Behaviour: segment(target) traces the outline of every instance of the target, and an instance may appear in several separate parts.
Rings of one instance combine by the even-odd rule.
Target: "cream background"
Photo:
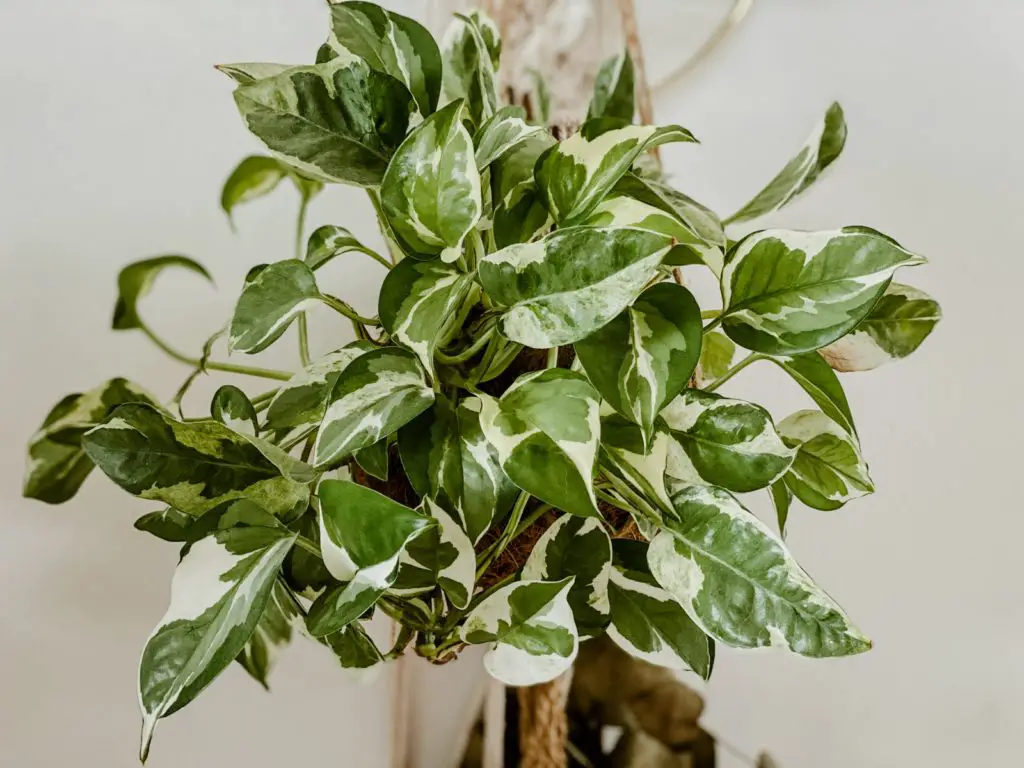
[[[797,555],[877,642],[874,652],[859,658],[821,664],[784,656],[722,652],[709,694],[708,725],[748,754],[769,746],[786,768],[886,768],[893,766],[998,768],[1019,763],[1024,687],[1019,563],[1024,526],[1013,486],[1020,464],[1019,339],[1008,329],[1020,300],[1024,56],[1019,52],[1024,6],[1013,0],[762,0],[728,45],[692,79],[656,96],[659,118],[688,125],[705,143],[663,151],[681,187],[720,210],[732,210],[779,169],[833,97],[843,101],[851,139],[834,173],[772,223],[813,228],[868,222],[933,259],[904,278],[939,296],[948,318],[914,360],[844,380],[880,492],[840,513],[793,512],[790,542]],[[0,425],[0,767],[132,767],[138,724],[134,687],[136,655],[164,606],[175,550],[130,529],[133,518],[147,509],[96,476],[71,504],[56,509],[19,499],[24,443],[49,406],[64,394],[120,373],[169,395],[186,372],[134,335],[107,331],[117,269],[130,260],[165,252],[188,252],[212,269],[219,294],[189,275],[166,275],[144,310],[182,348],[194,349],[225,319],[247,266],[291,255],[295,194],[285,189],[238,212],[234,236],[217,207],[218,186],[237,159],[259,147],[238,122],[227,81],[209,65],[234,60],[306,61],[323,38],[324,13],[316,0],[93,0],[0,0],[0,303],[3,313]],[[303,645],[283,657],[269,697],[233,668],[188,709],[161,724],[151,766],[386,766],[388,688],[350,684],[317,649]],[[439,766],[458,711],[450,692],[473,687],[477,661],[435,670],[417,685],[414,708],[440,718],[422,727],[415,765]],[[353,190],[333,190],[316,201],[310,223],[344,223],[366,238],[374,237],[370,206]],[[755,367],[729,391],[765,399],[779,417],[805,404],[797,390],[774,372]],[[331,289],[370,311],[377,270],[361,260],[354,271],[328,270]],[[343,327],[327,316],[314,327],[321,347],[336,343]],[[283,345],[267,364],[292,362]],[[209,386],[190,400],[201,408]]]

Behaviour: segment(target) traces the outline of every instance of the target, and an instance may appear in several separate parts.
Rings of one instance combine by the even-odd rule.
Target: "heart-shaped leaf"
[[[621,54],[607,59],[602,65],[597,75],[593,93],[588,110],[587,119],[604,117],[622,120],[628,123],[632,122],[635,111],[635,78],[633,61],[626,49]]]
[[[303,261],[291,259],[264,266],[247,280],[235,308],[229,331],[229,349],[253,354],[263,350],[281,337],[293,320],[306,310],[319,302],[320,294],[313,271]]]
[[[114,330],[124,330],[142,328],[142,322],[138,314],[138,303],[150,290],[155,279],[161,272],[170,267],[181,267],[201,275],[212,283],[212,277],[199,263],[187,257],[178,255],[167,255],[139,261],[124,267],[118,275],[118,297],[114,312],[112,326]]]

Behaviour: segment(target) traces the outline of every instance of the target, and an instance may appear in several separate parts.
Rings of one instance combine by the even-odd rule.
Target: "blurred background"
[[[772,225],[811,229],[869,223],[932,260],[907,278],[942,302],[946,319],[914,357],[871,373],[843,376],[878,492],[834,514],[796,508],[790,519],[789,546],[876,643],[869,655],[829,662],[721,649],[707,697],[707,727],[746,755],[768,748],[785,768],[994,768],[1020,764],[1020,728],[1024,720],[1024,616],[1020,596],[1024,523],[1015,484],[1021,463],[1020,343],[1015,321],[1022,283],[1024,87],[1024,3],[1008,0],[759,0],[732,36],[696,71],[654,89],[657,121],[683,123],[703,141],[662,150],[675,185],[724,214],[738,208],[786,163],[834,98],[845,107],[851,135],[843,157],[811,193],[769,220]],[[242,156],[262,150],[235,113],[230,82],[211,65],[230,61],[308,62],[326,35],[326,12],[319,0],[0,0],[0,306],[5,320],[0,349],[0,766],[118,768],[134,765],[138,726],[135,678],[139,650],[165,607],[177,550],[132,529],[131,522],[147,509],[95,473],[73,502],[56,508],[19,498],[25,444],[52,403],[121,374],[169,398],[188,372],[137,335],[109,331],[117,270],[129,261],[165,253],[187,253],[209,267],[218,289],[185,272],[164,274],[143,308],[151,323],[179,348],[192,351],[226,321],[249,266],[292,256],[297,195],[288,186],[236,212],[234,234],[218,206],[220,184]],[[391,697],[386,674],[371,687],[347,678],[312,644],[299,642],[283,655],[268,696],[237,667],[228,670],[198,701],[160,726],[151,766],[387,766]],[[416,665],[412,689],[414,766],[445,766],[481,675],[478,658],[436,669]],[[710,0],[638,0],[644,44],[656,84],[694,51],[733,3]],[[379,242],[370,205],[358,189],[332,188],[315,200],[308,225],[343,224],[367,242]],[[802,394],[771,367],[754,366],[726,389],[765,402],[778,417],[805,406]],[[326,270],[331,292],[372,313],[380,269],[364,258]],[[345,326],[324,312],[312,320],[314,345],[325,351],[348,339]],[[425,0],[405,0],[387,6],[431,21],[438,8]],[[262,357],[269,366],[293,366],[293,350],[282,343]],[[214,386],[207,378],[190,394],[185,407],[204,409]],[[723,752],[720,765],[735,768],[744,763]]]

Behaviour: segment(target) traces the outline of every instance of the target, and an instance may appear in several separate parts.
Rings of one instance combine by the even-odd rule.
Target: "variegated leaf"
[[[795,452],[782,441],[767,411],[756,404],[689,389],[673,400],[662,412],[661,416],[672,438],[669,450],[668,475],[682,481],[692,483],[706,483],[738,492],[747,492],[766,487],[783,475],[793,462]]]
[[[194,699],[245,647],[262,616],[284,558],[294,541],[295,535],[275,528],[244,527],[218,532],[195,543],[179,564],[172,581],[170,606],[147,642],[141,658],[139,672],[139,698],[143,714],[141,760],[145,761],[157,720],[173,713]]]
[[[857,441],[838,424],[821,411],[803,410],[791,415],[779,423],[779,431],[786,444],[797,449],[796,458],[784,478],[788,488],[806,505],[818,510],[836,510],[851,500],[873,492],[874,487]]]
[[[462,99],[466,102],[471,118],[476,126],[480,126],[496,112],[498,100],[497,93],[497,75],[501,46],[498,29],[492,20],[480,11],[474,11],[467,16],[457,15],[445,34],[442,44],[444,65],[443,90],[447,101]]]
[[[582,518],[572,515],[564,515],[556,520],[537,541],[520,574],[521,580],[558,581],[571,577],[573,581],[568,594],[568,601],[581,639],[595,636],[604,630],[609,621],[608,584],[612,559],[611,541],[600,520],[596,518]]]
[[[281,181],[290,175],[290,169],[275,158],[257,155],[253,155],[245,158],[234,168],[223,186],[221,197],[221,207],[231,221],[233,211],[236,206],[267,195],[273,191]]]
[[[482,393],[479,398],[482,431],[495,450],[505,474],[520,488],[559,509],[582,516],[599,516],[592,483],[600,435],[599,395],[581,374],[562,369],[549,369],[520,376],[498,401]],[[477,401],[470,400],[466,404],[472,407]]]
[[[313,462],[319,468],[335,463],[395,432],[429,407],[434,399],[434,392],[426,383],[424,370],[412,352],[395,347],[385,347],[364,354],[349,363],[339,376],[329,397],[328,405],[314,443]]]
[[[172,507],[168,507],[164,509],[144,514],[137,519],[134,524],[134,529],[146,532],[162,540],[170,542],[187,542],[191,540],[193,530],[198,519]]]
[[[155,400],[145,391],[123,378],[114,378],[87,392],[67,395],[52,408],[30,441],[22,492],[24,496],[52,504],[59,504],[73,497],[95,466],[82,447],[82,435],[104,420],[115,407],[128,402],[142,402],[155,405]]]
[[[396,152],[389,165],[381,186],[381,203],[392,229],[414,254],[429,256],[440,254],[444,261],[451,262],[459,257],[464,239],[480,218],[482,208],[480,176],[475,163],[472,139],[461,121],[463,102],[457,101],[444,107],[417,126]]]
[[[624,195],[612,195],[604,199],[583,222],[584,226],[599,227],[630,227],[649,230],[673,238],[676,248],[683,247],[698,249],[704,247],[704,242],[676,217],[670,213]]]
[[[280,387],[268,407],[266,418],[266,429],[273,430],[308,427],[320,422],[325,412],[329,397],[339,376],[349,363],[361,355],[376,348],[370,341],[356,341],[339,350],[329,353],[298,372]]]
[[[570,226],[585,220],[643,152],[669,142],[692,142],[697,141],[690,132],[680,126],[622,126],[620,121],[601,118],[586,122],[577,133],[548,150],[539,161],[536,170],[537,184],[545,204],[559,226]]]
[[[313,600],[336,582],[326,567],[321,557],[314,554],[301,547],[294,547],[286,558],[282,571],[282,577],[290,589],[296,594],[308,600]],[[320,542],[319,512],[312,507],[308,507],[298,518],[291,522],[289,526],[292,530],[319,546]]]
[[[399,570],[392,591],[399,595],[414,594],[430,590],[439,585],[454,608],[463,609],[468,606],[475,584],[476,556],[472,543],[466,533],[442,507],[428,499],[424,499],[422,511],[437,523],[411,541],[399,558]]]
[[[543,131],[543,126],[527,124],[525,111],[522,107],[511,105],[501,108],[484,123],[477,132],[474,138],[476,148],[475,157],[478,170],[482,172],[497,160],[531,137]]]
[[[178,255],[166,255],[140,261],[130,264],[121,270],[118,277],[118,297],[115,307],[112,324],[114,330],[140,329],[143,325],[138,313],[138,301],[148,294],[156,277],[164,270],[170,267],[181,267],[201,275],[212,283],[212,278],[205,268],[195,261],[187,257]]]
[[[872,370],[888,362],[906,357],[916,350],[930,334],[941,318],[941,310],[937,302],[924,292],[908,285],[892,282],[864,319],[847,335],[818,351],[833,369],[843,372]]]
[[[198,516],[225,501],[233,499],[250,499],[275,515],[287,515],[306,505],[309,491],[307,485],[282,476],[277,466],[247,438],[214,421],[180,422],[146,404],[127,404],[117,408],[106,421],[86,433],[81,440],[87,454],[104,473],[125,490],[142,498],[161,501],[189,514]]]
[[[302,610],[289,590],[281,581],[276,580],[267,603],[253,633],[236,659],[255,680],[269,690],[268,677],[276,661],[279,650],[291,642],[295,628],[302,625]]]
[[[659,423],[650,441],[646,441],[639,427],[613,412],[606,404],[602,404],[600,465],[603,471],[621,479],[650,502],[654,509],[672,509],[666,485],[666,475],[671,439],[663,424]],[[660,515],[652,520],[645,510],[633,509],[634,517],[643,531],[651,532],[651,526],[660,523]]]
[[[365,60],[374,70],[385,73],[404,83],[415,99],[421,114],[428,117],[436,107],[440,93],[442,76],[442,62],[439,49],[429,31],[413,19],[384,9],[374,3],[349,1],[330,4],[332,28],[329,44],[337,52],[349,52]]]
[[[215,65],[215,68],[232,78],[236,83],[243,84],[250,83],[280,74],[293,67],[293,65],[259,62],[242,62],[230,64]]]
[[[517,495],[517,489],[502,470],[496,449],[487,441],[481,428],[479,409],[474,410],[475,400],[463,401],[455,408],[446,397],[436,399],[433,406],[401,429],[398,434],[399,449],[406,474],[419,495],[430,497],[454,513],[474,545],[496,523],[508,513]]]
[[[824,117],[800,151],[756,197],[728,219],[729,224],[759,218],[784,206],[809,187],[828,166],[838,158],[843,149],[847,134],[843,110],[838,103],[833,103],[826,112]]]
[[[614,542],[615,566],[611,572],[609,586],[610,614],[609,638],[629,654],[649,663],[681,671],[692,670],[705,680],[709,679],[713,667],[714,643],[690,618],[683,607],[673,596],[659,586],[650,573],[647,562],[648,544],[644,542],[619,539]]]
[[[484,658],[484,665],[490,675],[506,685],[515,686],[535,685],[554,679],[570,667],[577,653],[579,642],[568,595],[573,580],[569,578],[559,582],[522,581],[503,587],[482,601],[467,617],[461,629],[462,640],[471,644],[491,644]]]
[[[801,355],[774,357],[768,358],[788,373],[827,415],[853,436],[857,434],[849,404],[839,379],[827,363],[816,353],[806,353]]]
[[[844,656],[867,651],[871,644],[852,624],[844,612],[806,573],[769,529],[725,490],[707,486],[683,486],[672,495],[677,514],[666,518],[665,530],[652,541],[647,555],[652,575],[662,587],[680,601],[687,613],[707,634],[728,645],[739,648],[780,647],[810,658]]]
[[[540,198],[535,184],[534,171],[537,159],[556,142],[545,130],[530,136],[504,154],[490,165],[491,187],[494,204],[493,227],[496,245],[500,248],[519,243],[527,243],[547,230],[551,223],[550,215]]]
[[[575,344],[576,353],[588,377],[605,400],[621,415],[641,427],[646,442],[653,435],[655,419],[666,404],[686,387],[699,359],[702,339],[700,307],[688,289],[673,283],[661,283],[648,288],[618,317]]]
[[[307,627],[312,636],[321,637],[339,631],[360,617],[394,582],[401,552],[432,523],[429,518],[369,488],[344,480],[325,480],[319,485],[317,494],[320,502],[320,541],[324,564],[334,577],[344,583],[321,594],[310,608],[307,618]]]
[[[671,240],[655,233],[637,229],[576,227],[559,230],[536,242],[510,246],[484,257],[478,267],[480,281],[488,295],[504,309],[500,326],[503,336],[533,348],[549,348],[578,341],[600,328],[621,313],[640,293],[671,246]]]
[[[372,186],[380,183],[392,154],[404,138],[415,102],[408,90],[401,82],[387,74],[373,70],[364,60],[349,54],[343,54],[323,64],[292,68],[278,74],[239,85],[235,92],[236,104],[250,131],[263,141],[276,157],[306,175],[322,181]]]
[[[598,118],[612,118],[632,123],[635,111],[635,86],[634,65],[627,49],[618,55],[607,59],[602,65],[597,75],[593,93],[588,110],[587,119]]]
[[[387,481],[389,476],[389,438],[384,438],[354,453],[353,458],[362,469],[370,475],[383,481]]]
[[[889,238],[867,227],[846,227],[839,230],[816,232],[766,230],[750,234],[730,249],[722,276],[723,329],[735,342],[751,350],[774,355],[793,355],[818,349],[839,339],[862,321],[885,290],[896,269],[924,263],[924,259],[908,251]]]
[[[405,259],[389,272],[381,287],[378,302],[378,312],[381,322],[394,341],[414,352],[430,376],[434,376],[434,355],[442,330],[470,289],[472,277],[440,262]]]
[[[256,436],[259,430],[257,413],[252,403],[244,391],[232,385],[223,385],[215,392],[211,404],[211,413],[214,419],[220,422],[235,432],[251,436]]]
[[[342,669],[353,671],[358,675],[357,679],[362,679],[369,671],[382,666],[385,660],[382,654],[359,621],[353,622],[342,629],[317,639],[332,651]]]
[[[267,265],[252,273],[251,279],[247,280],[235,308],[229,331],[229,350],[250,353],[260,352],[275,342],[301,313],[318,303],[320,295],[313,271],[302,260],[290,259]]]
[[[703,386],[723,376],[730,368],[735,354],[736,344],[723,333],[717,330],[713,330],[703,335],[700,360],[698,365],[699,383]]]
[[[379,261],[383,261],[382,257],[353,236],[349,230],[343,227],[332,225],[325,225],[316,229],[309,238],[305,256],[305,262],[312,270],[316,270],[335,258],[345,253],[354,251],[364,253]]]

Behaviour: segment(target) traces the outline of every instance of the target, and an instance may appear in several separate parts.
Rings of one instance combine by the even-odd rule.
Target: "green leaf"
[[[141,760],[145,761],[157,720],[173,713],[192,701],[245,647],[263,614],[282,563],[295,538],[293,534],[270,528],[246,527],[218,532],[194,544],[179,564],[172,582],[170,606],[146,644],[139,666],[139,698],[143,714]]]
[[[293,592],[309,600],[313,600],[335,582],[321,558],[300,547],[294,547],[286,558],[282,571],[282,577]],[[290,529],[319,546],[320,536],[319,515],[315,509],[308,507],[299,517],[290,523]]]
[[[385,347],[364,354],[349,363],[339,376],[329,397],[328,405],[314,444],[313,461],[318,468],[335,463],[393,433],[428,408],[434,400],[434,393],[426,382],[423,368],[412,353],[396,347]]]
[[[658,583],[678,600],[701,629],[715,639],[733,647],[746,648],[778,646],[807,657],[830,657],[851,655],[869,650],[871,643],[852,624],[840,607],[803,571],[783,545],[758,518],[746,510],[727,491],[707,486],[685,486],[672,496],[677,514],[666,518],[666,530],[652,540],[648,554],[650,569]]]
[[[214,419],[220,422],[233,431],[245,435],[256,436],[259,430],[257,413],[252,403],[244,391],[232,385],[223,385],[215,392],[211,404],[211,413]]]
[[[736,344],[723,333],[717,330],[713,330],[703,335],[699,368],[701,384],[711,382],[723,376],[730,368],[735,354]]]
[[[255,502],[273,514],[286,515],[307,502],[308,492],[306,485],[281,476],[279,469],[247,438],[214,421],[177,422],[149,405],[135,403],[119,406],[107,420],[84,435],[81,442],[87,454],[108,477],[131,494],[144,498],[161,501],[189,514],[198,516],[227,500],[244,498]]]
[[[623,50],[619,55],[607,59],[602,65],[597,75],[594,88],[587,115],[587,120],[604,117],[622,120],[631,124],[635,111],[635,79],[633,62],[627,50]]]
[[[838,103],[833,103],[800,151],[760,193],[729,219],[729,224],[755,219],[782,208],[810,186],[827,167],[839,157],[845,144],[847,133],[843,110]]]
[[[702,333],[700,307],[688,289],[673,283],[660,283],[647,289],[619,316],[575,345],[577,356],[588,377],[605,400],[621,415],[641,427],[646,441],[652,437],[655,419],[664,406],[687,386],[700,356]]]
[[[327,63],[288,69],[282,73],[240,85],[235,92],[236,104],[249,129],[282,161],[310,177],[323,181],[372,186],[380,183],[391,155],[404,138],[415,102],[408,90],[401,82],[384,73],[375,71],[363,60],[351,55],[341,55]]]
[[[517,495],[517,489],[502,470],[496,449],[487,441],[481,428],[479,411],[472,408],[474,401],[463,401],[455,408],[446,397],[436,399],[433,406],[401,429],[398,434],[398,443],[404,469],[418,494],[435,499],[440,505],[453,512],[473,543],[477,542],[491,527],[508,513]]]
[[[535,184],[534,171],[537,159],[556,142],[545,130],[528,137],[490,164],[491,187],[494,204],[494,235],[497,246],[501,248],[518,243],[529,242],[548,229],[552,218],[541,200]]]
[[[618,121],[601,118],[584,123],[579,132],[548,150],[539,160],[536,170],[536,177],[541,196],[556,222],[561,226],[569,226],[585,220],[643,152],[670,142],[695,142],[693,135],[681,126],[624,126]]]
[[[389,476],[389,438],[383,438],[375,443],[354,453],[353,457],[356,462],[365,472],[382,481],[387,481]]]
[[[774,357],[768,358],[789,374],[827,415],[851,434],[857,435],[850,407],[839,379],[827,363],[818,354],[807,353],[802,355],[787,357]]]
[[[765,230],[747,236],[730,249],[722,276],[723,329],[738,344],[754,351],[775,355],[793,355],[821,348],[842,337],[866,317],[885,290],[896,268],[924,263],[924,259],[907,251],[886,236],[865,227],[846,227],[839,230],[816,232]]]
[[[293,65],[257,62],[245,62],[220,65],[215,65],[215,68],[232,78],[235,82],[242,84],[250,83],[280,74],[292,68]]]
[[[784,478],[788,488],[807,506],[821,510],[836,510],[850,500],[873,492],[874,486],[856,440],[822,411],[805,410],[794,413],[779,423],[779,431],[786,444],[797,449],[796,458]]]
[[[31,438],[28,448],[28,461],[25,472],[22,492],[24,496],[52,504],[59,504],[73,497],[95,466],[83,449],[81,441],[82,435],[104,419],[116,406],[129,402],[155,403],[154,399],[142,389],[122,378],[114,378],[88,392],[67,395],[51,409],[41,426]]]
[[[498,401],[484,394],[479,397],[482,431],[495,449],[505,474],[521,489],[561,510],[583,516],[599,516],[592,483],[600,434],[599,395],[581,374],[562,369],[548,369],[519,377]],[[469,400],[466,405],[474,408],[477,401]]]
[[[405,259],[389,272],[381,287],[378,302],[378,312],[381,322],[394,341],[414,352],[431,377],[435,375],[433,359],[442,332],[472,285],[472,277],[440,262]]]
[[[288,589],[281,581],[276,580],[267,603],[253,633],[236,659],[255,680],[268,689],[268,676],[275,663],[279,649],[291,643],[295,627],[301,624],[302,610]]]
[[[665,482],[671,438],[661,423],[650,441],[645,441],[640,428],[612,411],[606,404],[602,404],[600,465],[603,471],[623,480],[656,508],[672,508]],[[634,509],[634,517],[643,532],[660,523],[660,515],[652,519],[646,510]]]
[[[307,619],[307,628],[313,636],[321,637],[343,629],[369,609],[394,582],[400,555],[413,539],[432,523],[429,518],[370,489],[348,481],[326,480],[319,485],[318,492],[321,507],[320,522],[320,540],[324,563],[335,578],[345,583],[324,592],[311,606]]]
[[[379,260],[383,259],[376,252],[362,244],[349,230],[343,227],[332,225],[325,225],[316,229],[308,239],[305,261],[309,268],[315,271],[330,261],[339,256],[352,251],[364,253]]]
[[[818,351],[832,369],[843,372],[872,370],[888,362],[905,358],[915,351],[930,334],[941,318],[941,310],[937,302],[924,292],[907,285],[891,282],[882,296],[862,321],[847,335]]]
[[[610,625],[607,630],[609,638],[630,655],[652,664],[682,671],[692,670],[705,680],[710,678],[714,656],[713,642],[689,617],[681,604],[659,585],[650,574],[647,562],[648,543],[623,539],[615,541],[616,567],[611,570],[609,587]]]
[[[668,474],[685,482],[710,484],[738,492],[747,492],[766,487],[781,477],[793,462],[795,451],[784,445],[767,411],[755,404],[690,389],[673,400],[661,415],[673,439],[669,451]]]
[[[343,669],[364,672],[382,664],[385,660],[373,641],[359,622],[353,622],[342,629],[318,639],[333,652],[338,662]]]
[[[779,532],[779,536],[785,540],[786,528],[793,495],[789,488],[783,479],[775,482],[768,489],[776,515]]]
[[[279,338],[298,315],[318,303],[320,294],[313,271],[303,261],[290,259],[265,266],[247,281],[235,308],[229,330],[229,349],[252,354],[264,350]]]
[[[518,106],[510,105],[501,108],[484,123],[477,132],[474,141],[476,147],[475,158],[478,170],[482,172],[491,165],[531,137],[544,130],[542,126],[527,124],[525,110]]]
[[[373,3],[365,2],[342,2],[330,5],[332,28],[330,44],[336,51],[350,53],[362,58],[376,71],[383,72],[404,83],[414,97],[423,116],[430,115],[436,108],[441,87],[442,63],[440,52],[431,34],[415,20],[384,9]]]
[[[124,267],[120,272],[118,278],[118,297],[115,307],[112,324],[114,330],[124,330],[142,328],[142,322],[138,314],[137,307],[139,300],[148,294],[156,277],[165,269],[171,267],[181,267],[199,274],[212,283],[212,277],[199,263],[187,257],[178,255],[167,255],[139,261]]]
[[[271,157],[253,155],[242,160],[230,174],[223,187],[221,195],[221,206],[230,220],[234,208],[238,205],[268,195],[277,187],[281,180],[290,175],[289,169],[276,159]]]
[[[548,348],[574,342],[586,337],[619,315],[640,293],[671,246],[669,238],[647,231],[625,228],[610,229],[577,227],[557,231],[537,242],[510,246],[489,255],[480,261],[478,271],[481,284],[489,296],[505,310],[501,318],[500,330],[508,339],[536,348]]]
[[[465,532],[443,508],[428,499],[424,499],[422,510],[438,523],[414,538],[399,557],[399,571],[392,591],[399,595],[415,594],[431,590],[435,585],[439,585],[453,606],[459,610],[468,607],[475,583],[476,557],[472,543]]]
[[[491,676],[509,686],[536,685],[553,679],[568,670],[576,656],[579,640],[567,596],[573,581],[569,578],[558,582],[522,581],[503,587],[482,601],[467,617],[461,630],[462,639],[469,644],[492,644],[484,657],[484,665]]]
[[[458,14],[446,33],[442,44],[444,65],[443,86],[446,101],[465,100],[471,117],[475,125],[480,126],[497,110],[497,73],[501,46],[497,26],[481,11],[473,11],[467,16]]]
[[[172,507],[168,507],[164,509],[144,514],[135,521],[134,528],[140,531],[146,532],[164,541],[182,543],[192,541],[191,533],[197,522],[196,518]]]
[[[582,518],[571,515],[564,515],[556,520],[537,541],[520,574],[521,580],[556,581],[574,577],[568,595],[568,599],[580,637],[584,639],[600,634],[609,622],[608,581],[611,570],[612,550],[611,541],[600,520],[596,518]]]
[[[271,401],[266,416],[266,429],[273,430],[296,428],[305,428],[320,422],[325,412],[330,394],[339,377],[348,364],[361,355],[376,348],[370,341],[356,341],[339,350],[327,354],[300,371],[282,385]]]

